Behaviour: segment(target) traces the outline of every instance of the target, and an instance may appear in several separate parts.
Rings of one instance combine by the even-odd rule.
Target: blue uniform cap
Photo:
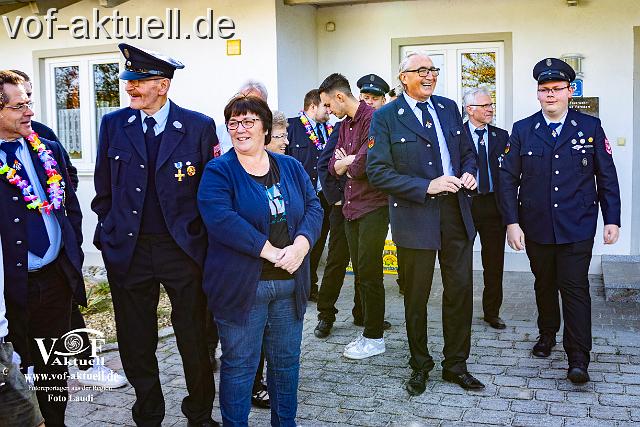
[[[361,93],[370,93],[379,96],[384,96],[388,91],[389,93],[390,88],[386,81],[380,77],[374,74],[367,74],[359,79],[357,82],[357,87],[359,88]]]
[[[165,55],[133,46],[122,42],[118,46],[125,58],[125,69],[120,75],[120,80],[139,80],[157,77],[162,77],[172,79],[175,70],[185,68],[182,63]]]
[[[563,81],[572,82],[576,77],[576,73],[570,65],[560,59],[554,58],[546,58],[536,64],[533,69],[533,78],[539,82],[537,83],[544,83],[550,81]]]

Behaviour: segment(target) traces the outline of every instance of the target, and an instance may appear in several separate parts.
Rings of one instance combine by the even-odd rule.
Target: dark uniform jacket
[[[318,160],[323,150],[318,150],[307,134],[306,130],[299,117],[288,118],[289,125],[287,129],[289,144],[285,153],[295,158],[300,161],[311,180],[313,187],[317,189],[318,172],[317,167]],[[325,127],[327,138],[329,133],[325,124],[320,125]],[[333,133],[338,132],[334,128]]]
[[[104,115],[101,125],[95,175],[96,196],[92,202],[92,209],[98,216],[98,223],[94,237],[94,244],[101,250],[105,264],[113,274],[126,275],[140,230],[144,201],[147,190],[147,152],[139,111],[129,107]],[[181,108],[172,102],[159,149],[155,173],[156,188],[166,226],[175,241],[198,265],[203,266],[207,245],[207,234],[197,207],[197,189],[206,163],[213,158],[214,148],[218,143],[213,119],[202,114]],[[176,162],[182,162],[182,182],[177,177]],[[193,166],[192,173],[188,173],[186,162]]]
[[[342,122],[339,122],[334,125],[333,131],[320,155],[318,162],[318,178],[321,183],[323,193],[329,205],[333,205],[338,202],[343,200],[344,196],[344,187],[347,179],[346,174],[339,177],[337,177],[329,173],[329,162],[334,153],[338,141],[339,129]]]
[[[620,225],[621,207],[619,185],[610,147],[599,119],[570,109],[555,143],[541,111],[515,123],[506,149],[499,175],[499,196],[505,224],[519,223],[525,234],[526,239],[542,244],[557,244],[577,242],[594,238],[597,224],[598,204],[601,205],[604,223]]]
[[[390,194],[389,204],[391,229],[394,242],[400,247],[437,250],[441,247],[439,198],[426,194],[431,180],[437,178],[441,160],[434,148],[438,141],[430,141],[426,131],[406,102],[404,95],[374,112],[371,126],[370,135],[367,171],[370,184]],[[450,99],[433,95],[431,99],[437,113],[450,155],[455,176],[459,177],[466,172],[476,176],[476,156],[469,141],[456,103]],[[457,194],[467,235],[470,240],[476,236],[471,213],[471,200],[460,190]]]
[[[499,182],[498,172],[499,168],[499,159],[504,153],[509,136],[507,131],[492,125],[487,125],[488,133],[488,144],[489,150],[487,154],[490,167],[490,171],[494,192],[496,195]],[[466,122],[464,127],[474,152],[478,157],[478,154],[468,122]]]
[[[23,199],[21,191],[14,185],[8,182],[6,175],[1,175],[0,181],[0,235],[2,235],[5,293],[7,304],[23,308],[27,306],[26,291],[28,276],[28,264],[27,205]],[[86,305],[86,298],[82,272],[82,266],[84,255],[81,248],[82,240],[82,216],[79,203],[75,193],[71,186],[66,164],[60,144],[54,141],[41,140],[51,151],[53,156],[57,163],[56,169],[66,183],[64,202],[60,209],[52,211],[51,215],[55,215],[62,233],[62,249],[67,256],[60,258],[62,269],[73,292],[74,301],[82,305]],[[29,153],[43,188],[48,189],[47,178],[44,168],[35,151],[28,149]],[[29,178],[23,174],[24,180]]]

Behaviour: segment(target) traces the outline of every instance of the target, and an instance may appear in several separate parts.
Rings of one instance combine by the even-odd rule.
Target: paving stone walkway
[[[531,357],[530,350],[537,338],[536,313],[532,275],[527,273],[505,273],[503,315],[508,327],[502,331],[493,330],[481,320],[481,272],[474,272],[474,315],[469,370],[487,386],[482,392],[468,392],[441,379],[441,369],[439,365],[431,372],[425,394],[410,398],[404,389],[405,380],[410,375],[408,346],[405,335],[403,302],[395,284],[395,276],[385,276],[387,318],[393,326],[385,335],[386,353],[363,361],[352,361],[342,357],[343,347],[360,333],[362,329],[353,325],[350,313],[353,292],[352,277],[348,276],[338,306],[340,313],[329,338],[319,340],[312,335],[317,320],[315,304],[310,303],[304,323],[299,393],[298,423],[302,426],[343,425],[369,426],[494,425],[537,426],[617,426],[640,425],[640,304],[606,303],[601,278],[591,277],[591,285],[594,340],[590,373],[592,381],[577,387],[566,380],[567,359],[560,343],[547,360]],[[71,395],[75,398],[92,398],[92,402],[70,402],[67,412],[68,426],[133,425],[130,410],[134,400],[134,390],[128,387],[109,391],[80,390]],[[174,337],[170,336],[161,341],[157,352],[166,402],[165,426],[186,426],[186,421],[180,410],[180,402],[186,393],[181,364]],[[429,348],[436,361],[442,360],[441,281],[437,270],[429,306]],[[252,408],[249,424],[259,426],[269,425],[270,411]],[[103,354],[109,367],[121,369],[117,350]],[[217,399],[214,410],[214,419],[221,420]]]

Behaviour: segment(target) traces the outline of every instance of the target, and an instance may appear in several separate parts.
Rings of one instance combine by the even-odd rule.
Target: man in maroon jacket
[[[388,228],[388,209],[387,196],[374,188],[369,184],[366,174],[366,162],[369,127],[374,110],[363,101],[358,101],[352,94],[348,80],[340,74],[334,73],[325,79],[319,89],[321,101],[331,113],[340,119],[344,118],[339,130],[339,134],[334,156],[329,163],[329,172],[335,176],[346,175],[347,179],[344,190],[343,214],[346,220],[345,229],[354,272],[359,278],[364,314],[364,331],[361,336],[345,347],[344,356],[351,359],[363,359],[383,353],[385,349],[383,330],[385,303],[384,294],[382,260],[381,260]]]

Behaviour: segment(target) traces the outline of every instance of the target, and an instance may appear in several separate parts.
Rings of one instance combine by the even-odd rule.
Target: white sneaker
[[[94,386],[108,388],[119,388],[125,386],[127,383],[127,379],[118,373],[103,365],[97,364],[84,371],[78,370],[76,377],[80,384],[87,386]]]
[[[355,340],[345,346],[345,351],[355,346],[364,338],[362,334],[360,334]]]
[[[363,359],[384,353],[385,351],[385,345],[384,338],[376,339],[371,339],[361,336],[357,340],[345,347],[344,353],[343,354],[346,358],[358,360]]]

